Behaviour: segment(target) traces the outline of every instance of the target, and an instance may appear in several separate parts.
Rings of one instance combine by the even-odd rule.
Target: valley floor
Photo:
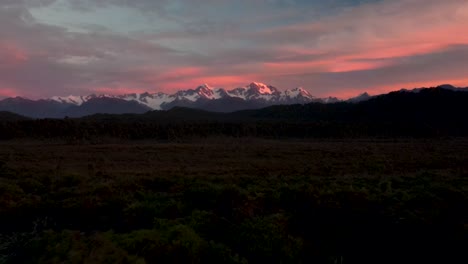
[[[468,233],[468,139],[388,139],[281,141],[272,140],[213,138],[184,143],[124,142],[92,145],[34,141],[5,141],[0,143],[0,263],[211,263],[390,263],[415,257],[416,263],[437,257],[448,258],[461,258]]]

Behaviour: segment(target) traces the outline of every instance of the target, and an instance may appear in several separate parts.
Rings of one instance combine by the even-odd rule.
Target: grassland
[[[96,145],[21,140],[0,142],[0,262],[13,263],[395,263],[411,260],[413,264],[436,259],[444,262],[463,259],[468,231],[468,138],[430,139],[276,140],[209,138],[182,143],[163,143],[155,141],[110,142]]]

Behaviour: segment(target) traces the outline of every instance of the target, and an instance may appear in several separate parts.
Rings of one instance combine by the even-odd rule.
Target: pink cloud
[[[9,42],[0,40],[0,65],[6,66],[10,66],[26,62],[29,58],[27,52],[16,44]]]
[[[283,71],[287,73],[300,72],[311,70],[334,72],[372,69],[388,65],[389,61],[385,62],[358,62],[354,60],[391,59],[426,54],[439,51],[453,45],[468,44],[468,34],[466,34],[466,26],[468,22],[468,2],[463,0],[436,1],[432,0],[401,0],[397,1],[385,1],[374,4],[363,5],[346,11],[335,16],[325,18],[316,22],[307,23],[267,30],[258,35],[259,40],[265,38],[269,41],[282,41],[291,39],[295,40],[293,46],[284,51],[306,55],[321,54],[329,54],[328,57],[301,62],[289,62],[266,65],[278,72]],[[292,45],[285,42],[285,46]]]
[[[14,89],[10,88],[4,88],[0,87],[0,97],[14,97],[18,95],[18,91]]]
[[[242,86],[246,85],[248,81],[258,80],[257,77],[249,77],[244,75],[240,76],[224,75],[213,75],[211,76],[207,75],[197,76],[197,77],[193,76],[185,79],[179,80],[173,80],[160,83],[160,87],[162,90],[171,91],[183,89],[192,89],[197,87],[202,84],[207,83],[211,86],[216,87],[230,88]]]
[[[243,86],[248,82],[252,80],[255,80],[256,76],[252,75],[244,75],[240,76],[230,75],[214,75],[210,76],[201,76],[197,78],[194,78],[190,81],[194,84],[197,83],[198,85],[203,83],[207,83],[213,86],[218,87],[234,87]]]
[[[269,63],[263,63],[263,73],[283,75],[294,74],[300,74],[300,73],[313,71],[318,72],[343,72],[364,70],[368,70],[382,67],[390,63],[387,61],[354,61],[350,58],[340,57],[312,61],[298,62],[291,62]]]
[[[149,76],[148,75],[148,79],[153,79],[155,78],[159,80],[174,80],[181,79],[189,77],[194,77],[199,76],[205,72],[206,68],[189,66],[190,67],[179,67],[168,70],[162,73],[157,74]]]
[[[95,88],[88,89],[90,90],[90,92],[99,94],[118,95],[123,94],[142,93],[147,92],[143,89],[134,88],[124,87],[95,87]]]

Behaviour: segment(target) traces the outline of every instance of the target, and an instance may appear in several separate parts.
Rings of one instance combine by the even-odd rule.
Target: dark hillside
[[[26,117],[10,112],[4,111],[0,111],[0,122],[6,122],[17,121],[28,120],[31,119]]]

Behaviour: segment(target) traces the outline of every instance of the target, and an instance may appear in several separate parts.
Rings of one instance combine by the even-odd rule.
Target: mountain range
[[[137,139],[176,140],[187,138],[204,138],[210,136],[282,138],[335,137],[355,137],[359,138],[372,137],[464,137],[468,135],[468,93],[467,89],[454,89],[441,86],[440,87],[410,90],[402,90],[376,96],[363,100],[367,95],[356,98],[357,102],[347,101],[326,104],[318,102],[288,105],[274,105],[259,109],[244,110],[226,113],[177,106],[167,110],[155,110],[142,113],[112,114],[92,114],[81,118],[49,119],[30,119],[8,112],[0,112],[0,139],[27,138],[42,139],[46,138],[79,139],[88,142],[98,142],[106,138]],[[104,98],[111,108],[115,106],[115,100],[126,102],[120,99]],[[90,104],[89,101],[82,104]]]
[[[229,90],[221,88],[213,88],[206,84],[200,86],[195,89],[177,91],[173,94],[160,93],[149,93],[116,95],[94,94],[86,96],[71,96],[63,97],[55,96],[47,99],[33,100],[20,97],[8,98],[0,101],[0,111],[6,111],[33,118],[48,118],[81,117],[99,113],[108,114],[117,114],[132,113],[139,114],[154,110],[167,110],[177,107],[194,108],[214,112],[232,112],[241,110],[258,109],[274,105],[285,105],[315,103],[334,103],[342,101],[335,97],[321,98],[315,97],[305,89],[300,87],[288,90],[281,91],[272,86],[257,82],[253,82],[246,86]],[[368,100],[373,97],[366,92],[356,97],[346,100],[347,102],[356,103]],[[467,88],[459,88],[449,85],[442,85],[438,88],[450,90],[468,90]],[[411,90],[400,90],[416,93],[424,88],[418,88]]]

